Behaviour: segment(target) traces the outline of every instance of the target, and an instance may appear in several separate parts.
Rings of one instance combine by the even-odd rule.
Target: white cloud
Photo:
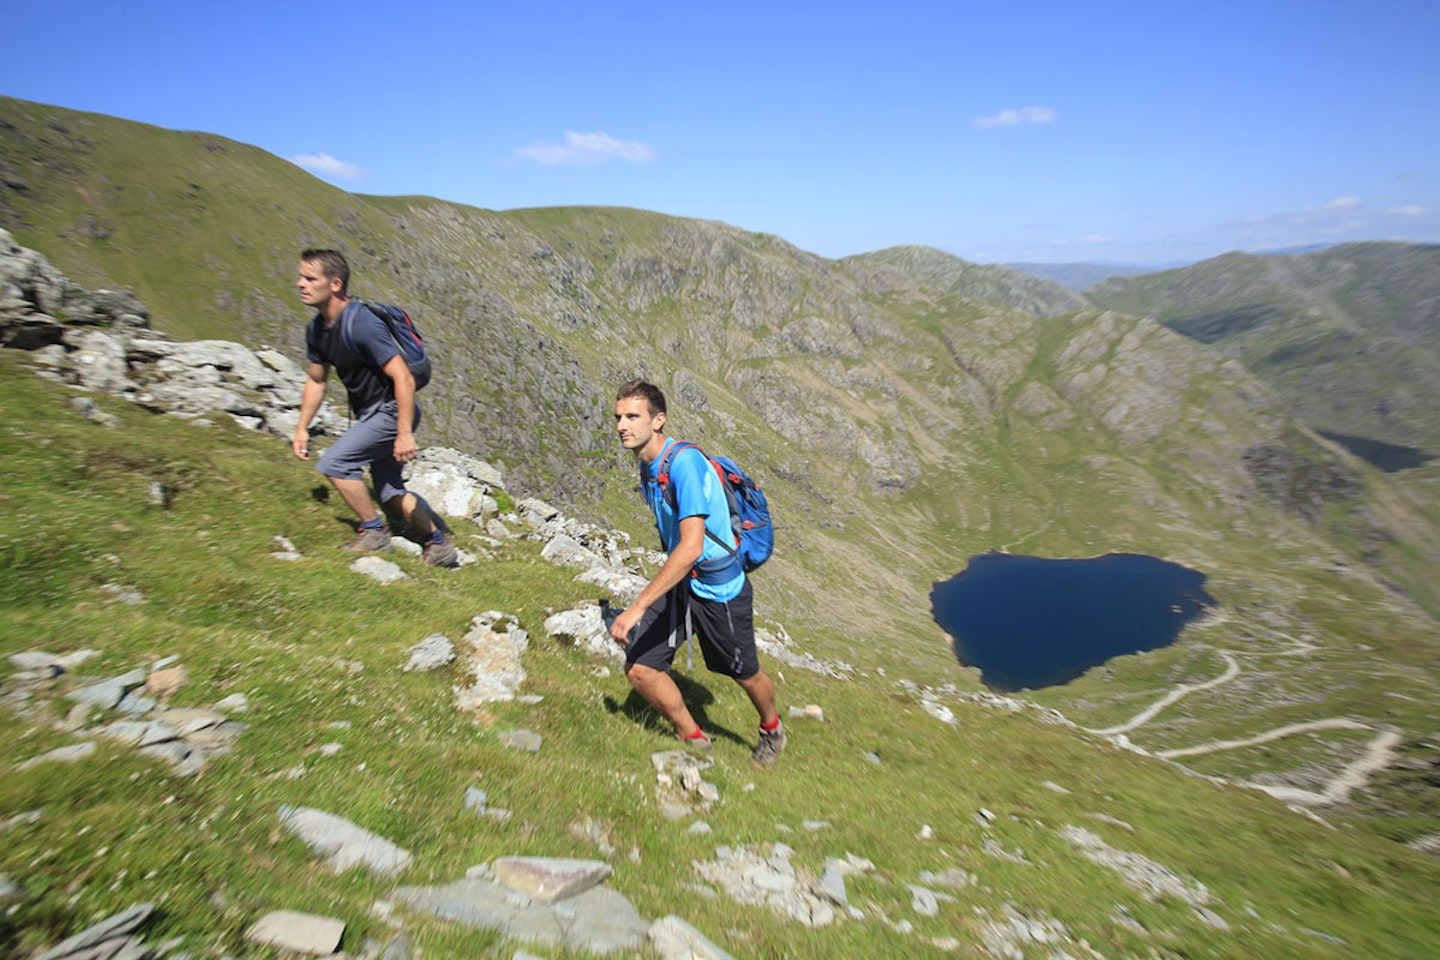
[[[1059,239],[1048,241],[1049,245],[1053,247],[1088,246],[1103,244],[1110,242],[1111,238],[1106,235],[1092,233],[1073,238]]]
[[[656,158],[656,151],[650,146],[642,142],[618,140],[605,133],[579,133],[566,130],[563,143],[547,143],[539,142],[526,147],[517,147],[514,152],[520,157],[533,160],[545,166],[570,165],[593,165],[613,158],[634,162],[648,162]]]
[[[1238,222],[1251,235],[1258,235],[1264,230],[1278,227],[1335,230],[1353,226],[1372,214],[1367,214],[1360,199],[1343,195],[1322,205],[1269,214],[1240,217]]]
[[[1298,209],[1240,218],[1232,222],[1234,236],[1250,248],[1262,247],[1277,248],[1326,240],[1335,241],[1385,238],[1425,243],[1424,229],[1433,229],[1433,209],[1417,204],[1405,204],[1381,209],[1352,196],[1340,196],[1322,204]]]
[[[303,154],[290,158],[292,162],[305,169],[322,176],[355,181],[364,179],[365,171],[361,167],[341,161],[327,154]]]
[[[1032,106],[1019,109],[1006,109],[993,116],[976,118],[973,122],[974,126],[983,129],[995,127],[1014,126],[1025,124],[1041,124],[1053,122],[1056,118],[1056,113],[1052,108]]]

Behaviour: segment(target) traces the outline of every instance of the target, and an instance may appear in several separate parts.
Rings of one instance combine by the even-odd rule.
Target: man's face
[[[648,403],[645,399],[636,397],[622,399],[616,402],[615,413],[616,428],[622,447],[633,452],[640,452],[650,443],[663,426],[666,417],[663,413],[651,415]]]
[[[302,303],[310,307],[321,309],[327,304],[331,297],[339,293],[341,284],[339,278],[326,277],[318,263],[300,261],[296,284]]]

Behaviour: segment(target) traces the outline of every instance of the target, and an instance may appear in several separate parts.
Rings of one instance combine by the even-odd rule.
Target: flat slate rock
[[[560,858],[504,857],[494,861],[493,869],[496,879],[505,886],[548,904],[572,897],[605,881],[611,874],[611,867],[602,861]]]
[[[670,915],[656,921],[650,928],[648,935],[653,948],[663,960],[735,960],[730,954],[708,939],[697,929],[677,916]]]
[[[557,905],[545,904],[489,880],[478,878],[461,879],[441,887],[402,887],[395,892],[394,899],[443,919],[474,928],[494,930],[522,942],[602,954],[620,951],[634,952],[646,939],[650,925],[640,917],[628,899],[610,888],[597,885]]]
[[[18,769],[29,769],[42,763],[53,762],[73,762],[90,754],[97,750],[94,742],[87,741],[69,746],[57,748],[46,753],[29,759],[18,765]]]
[[[145,903],[130,908],[112,916],[43,952],[33,960],[59,960],[106,941],[125,936],[137,929],[151,914],[156,906],[152,903]]]
[[[244,935],[247,940],[263,945],[274,946],[284,950],[323,956],[333,954],[339,946],[345,927],[344,921],[293,911],[275,911],[260,918]]]
[[[409,851],[338,816],[312,808],[287,806],[280,807],[279,818],[281,823],[298,835],[316,856],[325,858],[337,874],[357,865],[363,866],[373,874],[387,876],[398,874],[410,866],[413,857]]]

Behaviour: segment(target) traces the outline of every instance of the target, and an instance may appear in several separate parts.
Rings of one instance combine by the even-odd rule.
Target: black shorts
[[[753,627],[752,587],[747,578],[741,593],[726,603],[694,597],[685,581],[647,610],[632,632],[632,640],[626,648],[627,665],[638,664],[668,673],[674,658],[687,636],[687,624],[699,644],[707,669],[740,680],[749,679],[759,671]]]

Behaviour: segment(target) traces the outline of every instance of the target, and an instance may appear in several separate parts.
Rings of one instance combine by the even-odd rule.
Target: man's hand
[[[617,616],[610,626],[610,633],[613,640],[623,647],[628,646],[630,633],[644,614],[646,609],[632,605]]]
[[[403,464],[414,460],[418,453],[416,441],[411,433],[399,433],[396,438],[393,456],[396,461]]]
[[[296,457],[303,460],[309,460],[308,450],[309,436],[308,430],[302,427],[298,428],[292,440],[292,449]]]

